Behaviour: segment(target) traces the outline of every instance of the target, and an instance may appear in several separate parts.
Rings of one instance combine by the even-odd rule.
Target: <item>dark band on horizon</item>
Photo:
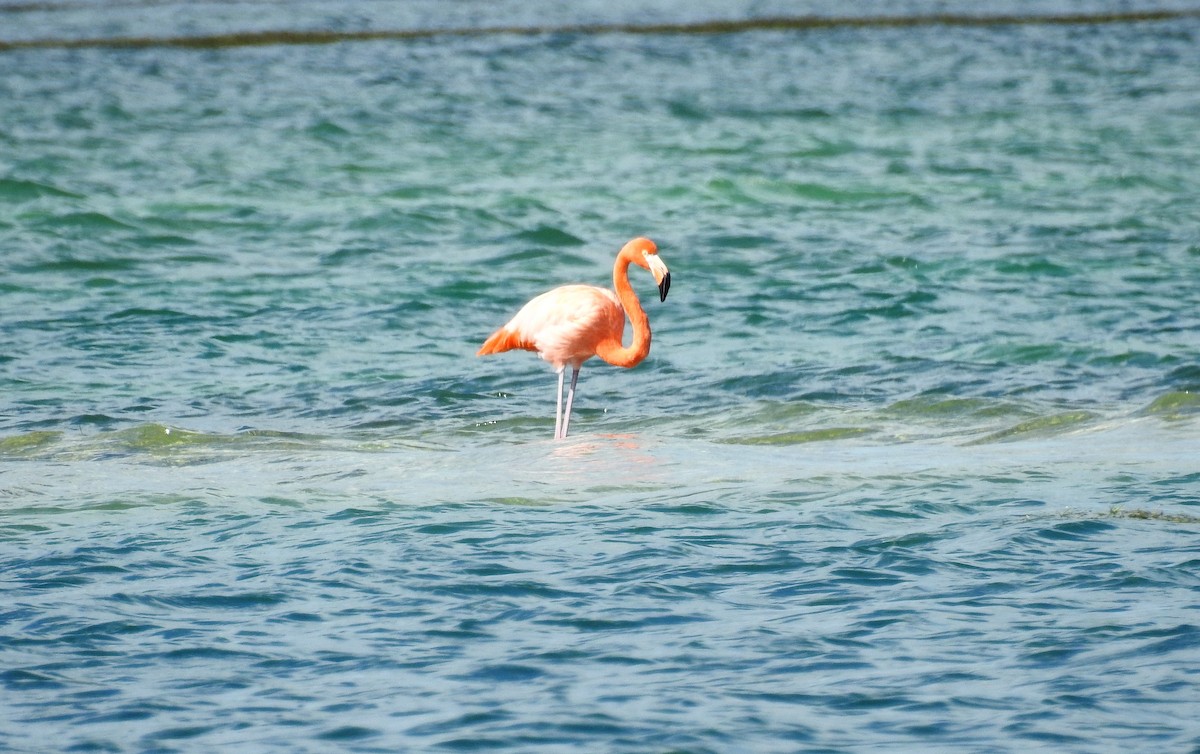
[[[551,26],[340,31],[308,30],[241,32],[207,35],[167,37],[126,37],[0,41],[0,52],[28,49],[59,49],[104,48],[136,49],[162,47],[198,49],[279,45],[319,45],[346,42],[389,40],[412,40],[459,36],[519,35],[523,36],[628,34],[639,35],[713,35],[772,30],[813,30],[837,28],[895,28],[933,26],[983,27],[1022,25],[1088,25],[1154,22],[1200,18],[1200,9],[1067,14],[997,15],[940,14],[905,16],[824,17],[814,16],[649,24],[624,23]]]

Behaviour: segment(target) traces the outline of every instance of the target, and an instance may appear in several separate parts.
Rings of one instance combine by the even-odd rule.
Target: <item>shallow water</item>
[[[1199,20],[1179,18],[1159,23],[820,29],[719,34],[508,34],[209,49],[31,49],[0,51],[0,576],[0,749],[93,751],[332,750],[689,751],[1191,751],[1200,738],[1200,249]],[[614,252],[634,234],[654,237],[673,272],[670,298],[659,304],[649,274],[635,278],[655,331],[651,356],[634,371],[586,364],[569,440],[552,442],[555,376],[530,353],[475,359],[477,345],[527,299],[558,282],[608,283]],[[285,11],[262,2],[165,29],[146,20],[174,6],[112,4],[103,26],[90,5],[5,13],[4,40],[259,28]],[[393,18],[366,3],[328,28],[491,25],[490,17]],[[642,17],[621,5],[531,16],[529,23],[627,23]],[[325,28],[306,4],[292,19],[301,28]],[[665,3],[652,21],[696,18]]]

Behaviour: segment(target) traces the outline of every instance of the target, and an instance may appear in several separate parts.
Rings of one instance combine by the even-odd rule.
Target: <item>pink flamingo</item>
[[[477,352],[479,356],[517,349],[535,351],[559,373],[555,439],[566,438],[578,377],[582,363],[594,355],[611,364],[628,368],[638,365],[650,352],[651,334],[647,316],[629,282],[628,269],[631,263],[650,271],[657,282],[661,301],[665,301],[670,285],[670,272],[659,256],[654,242],[646,238],[635,238],[627,243],[616,256],[613,273],[615,291],[588,285],[566,285],[551,290],[532,299],[505,325],[491,335]],[[569,364],[573,368],[564,416],[563,403],[564,367]],[[633,340],[629,348],[622,345],[626,314],[633,326]]]

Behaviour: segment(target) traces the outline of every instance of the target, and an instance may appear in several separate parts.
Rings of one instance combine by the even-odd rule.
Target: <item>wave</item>
[[[721,407],[695,412],[668,411],[661,415],[637,415],[626,418],[602,416],[606,412],[581,408],[581,419],[596,432],[706,441],[719,445],[782,446],[847,443],[883,447],[902,445],[955,445],[965,448],[997,444],[1048,441],[1091,433],[1114,432],[1145,421],[1170,430],[1195,421],[1200,414],[1200,394],[1171,391],[1132,411],[1039,406],[1003,399],[939,397],[908,399],[871,409],[813,401],[760,400],[738,408]],[[123,458],[168,465],[193,465],[264,453],[377,453],[400,449],[445,453],[448,449],[542,441],[550,416],[496,416],[463,409],[440,414],[435,410],[421,420],[372,420],[330,428],[328,434],[256,428],[227,432],[202,431],[158,422],[121,426],[121,420],[101,415],[71,418],[72,431],[44,428],[0,437],[0,462],[34,459],[75,460]]]
[[[0,438],[0,460],[47,458],[64,461],[131,457],[174,464],[190,464],[203,463],[264,450],[277,451],[313,450],[327,446],[329,438],[291,432],[255,429],[232,433],[206,432],[157,423],[147,423],[118,429],[105,429],[100,432],[79,434],[53,430],[39,430]],[[103,426],[114,424],[116,420],[101,421],[93,417],[79,423]]]

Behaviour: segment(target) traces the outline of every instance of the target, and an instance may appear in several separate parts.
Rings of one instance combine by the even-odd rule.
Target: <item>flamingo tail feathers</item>
[[[533,341],[526,338],[519,332],[501,328],[491,335],[483,344],[477,352],[477,357],[517,349],[536,351],[537,348]]]

